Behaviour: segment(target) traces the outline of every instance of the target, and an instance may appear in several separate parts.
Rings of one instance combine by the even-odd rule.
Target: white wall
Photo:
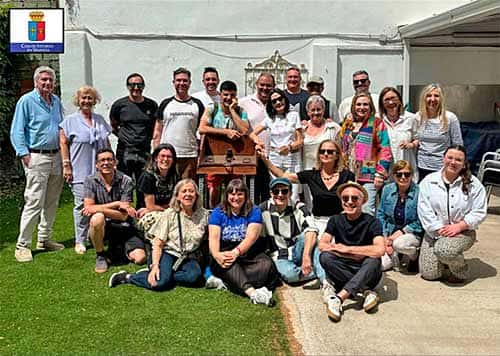
[[[426,1],[419,0],[311,1],[278,1],[272,0],[250,1],[230,1],[208,0],[201,1],[133,0],[110,1],[94,0],[73,0],[67,3],[66,37],[65,52],[61,57],[61,82],[63,103],[71,110],[70,99],[75,90],[84,83],[94,85],[101,93],[104,101],[95,110],[106,116],[113,101],[127,93],[124,81],[130,72],[141,72],[147,81],[145,95],[160,100],[172,94],[171,73],[176,67],[185,66],[193,72],[192,92],[202,89],[200,78],[204,66],[215,66],[220,70],[221,78],[234,80],[243,90],[245,75],[244,69],[249,62],[254,65],[269,57],[277,50],[288,60],[297,64],[305,64],[311,75],[322,75],[326,82],[326,95],[339,102],[342,97],[352,94],[351,72],[363,68],[370,71],[374,92],[386,85],[402,84],[402,51],[399,42],[382,45],[378,36],[395,37],[398,26],[411,23],[466,3],[468,0]],[[280,34],[280,40],[271,37]],[[208,36],[202,40],[195,36]]]

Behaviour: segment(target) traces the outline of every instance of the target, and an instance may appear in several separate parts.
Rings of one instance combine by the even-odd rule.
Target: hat
[[[357,189],[363,193],[364,198],[364,202],[367,202],[368,200],[368,193],[366,189],[360,184],[352,181],[349,181],[345,183],[340,185],[337,189],[336,192],[337,196],[340,198],[343,191],[344,190],[347,188],[352,187]]]
[[[313,83],[322,85],[324,84],[324,80],[319,76],[311,76],[308,81],[306,85],[313,84]]]
[[[271,181],[269,185],[270,189],[271,189],[277,185],[280,184],[285,185],[289,187],[292,187],[292,185],[290,181],[286,178],[280,177],[282,178],[275,178]]]

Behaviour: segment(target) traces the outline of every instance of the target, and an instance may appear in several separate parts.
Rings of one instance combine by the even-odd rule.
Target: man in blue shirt
[[[24,195],[25,203],[21,217],[19,234],[16,246],[15,257],[18,262],[32,262],[31,246],[32,234],[38,222],[38,236],[37,249],[50,251],[61,250],[64,246],[51,240],[50,237],[61,191],[63,186],[62,165],[59,149],[59,125],[63,118],[63,109],[59,98],[52,94],[56,78],[55,73],[50,67],[42,66],[36,69],[34,75],[34,90],[22,96],[17,102],[10,133],[11,142],[15,149],[17,156],[21,158],[24,167],[26,178],[26,183]]]

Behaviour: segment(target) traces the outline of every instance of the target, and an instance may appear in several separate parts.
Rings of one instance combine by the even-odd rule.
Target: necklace
[[[322,179],[326,180],[324,181],[329,181],[336,177],[337,175],[338,177],[338,173],[334,173],[331,175],[325,175],[327,174],[323,172],[321,175]]]

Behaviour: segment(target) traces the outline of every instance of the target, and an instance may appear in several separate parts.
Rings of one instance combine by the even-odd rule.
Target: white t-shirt
[[[211,96],[204,90],[192,94],[192,97],[194,97],[200,100],[203,104],[205,108],[209,107],[213,107],[214,103],[214,102],[219,103],[220,103],[220,96],[218,92],[216,96]]]
[[[295,141],[295,134],[297,129],[302,129],[300,118],[300,115],[296,112],[288,112],[286,116],[281,115],[277,115],[272,119],[268,117],[261,124],[268,132],[270,140],[270,149],[278,149],[281,147],[289,145]]]

